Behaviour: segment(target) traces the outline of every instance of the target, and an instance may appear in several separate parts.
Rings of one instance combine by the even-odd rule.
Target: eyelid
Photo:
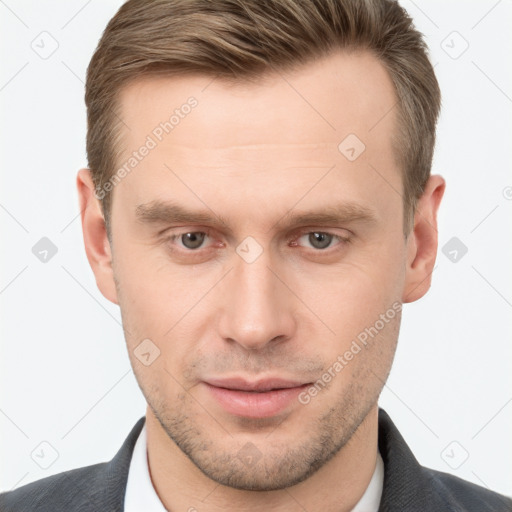
[[[180,237],[188,233],[204,233],[208,238],[212,239],[211,232],[212,230],[208,228],[200,228],[202,227],[196,228],[191,229],[183,229],[175,233],[167,234],[165,237],[165,241],[172,242],[174,243],[175,241],[180,239]],[[185,247],[179,246],[180,249],[191,253],[195,252],[199,252],[200,250],[204,250],[208,248],[208,246],[203,247],[193,250]]]
[[[300,228],[294,231],[293,237],[300,237],[305,234],[314,233],[319,233],[328,234],[340,238],[349,238],[354,234],[346,228],[335,228],[323,227],[319,228],[312,226],[314,227],[308,227]],[[343,233],[336,232],[336,229],[341,230]]]
[[[329,228],[316,229],[310,227],[306,227],[295,231],[294,235],[287,237],[289,242],[295,242],[304,235],[312,233],[317,233],[328,234],[334,238],[338,239],[339,243],[326,249],[321,250],[304,247],[308,249],[320,252],[327,252],[331,249],[335,249],[338,245],[351,242],[352,233],[345,229],[346,235],[339,234],[329,230]],[[182,229],[178,232],[166,235],[165,240],[174,242],[182,236],[188,233],[204,233],[208,238],[212,239],[212,228],[194,227],[190,229]],[[189,249],[180,246],[180,249],[190,253],[197,252],[211,248],[212,243],[210,246],[201,247],[195,250]]]
[[[297,231],[293,237],[290,241],[293,242],[297,241],[298,239],[307,234],[314,233],[318,233],[327,234],[339,240],[339,243],[335,245],[322,250],[316,249],[311,249],[320,252],[326,252],[332,249],[335,249],[338,245],[346,243],[350,243],[352,235],[348,230],[346,235],[339,234],[324,228],[320,229],[310,228],[302,228],[301,230]]]

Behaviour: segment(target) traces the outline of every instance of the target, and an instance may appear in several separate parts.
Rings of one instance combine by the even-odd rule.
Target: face
[[[341,450],[374,406],[391,366],[398,335],[401,305],[409,282],[407,272],[416,246],[403,235],[402,179],[391,145],[396,119],[394,90],[386,70],[371,54],[339,52],[292,73],[268,75],[258,83],[232,84],[202,76],[150,78],[129,85],[121,94],[122,119],[130,129],[124,131],[120,168],[137,152],[129,171],[113,189],[112,218],[112,268],[96,267],[97,282],[104,295],[120,305],[128,349],[135,374],[150,409],[169,437],[205,475],[222,484],[241,489],[266,490],[284,488],[306,479]]]

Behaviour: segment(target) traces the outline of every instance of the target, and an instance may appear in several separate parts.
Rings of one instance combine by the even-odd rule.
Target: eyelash
[[[339,246],[347,244],[351,242],[351,238],[347,236],[344,236],[327,231],[315,230],[304,230],[294,236],[293,240],[302,238],[304,236],[312,233],[316,233],[325,234],[333,237],[333,239],[337,239],[339,243],[332,246],[330,246],[325,249],[320,249],[308,248],[308,249],[320,254],[329,252]]]
[[[327,253],[339,246],[350,243],[353,240],[348,236],[344,236],[327,231],[315,230],[310,229],[301,231],[295,234],[292,239],[288,240],[289,243],[297,240],[308,234],[315,233],[319,233],[329,235],[338,240],[338,244],[328,247],[324,249],[306,248],[316,253]],[[187,233],[203,233],[208,237],[210,237],[211,231],[206,229],[199,231],[192,231],[190,230],[171,235],[165,240],[168,242],[173,243]],[[178,249],[191,254],[195,253],[199,253],[203,247],[193,250],[185,247],[181,247]],[[293,247],[298,246],[298,244],[294,244]]]

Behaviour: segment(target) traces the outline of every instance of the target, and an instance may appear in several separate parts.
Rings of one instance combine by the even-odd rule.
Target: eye
[[[297,240],[299,241],[303,239],[314,249],[319,250],[324,250],[329,248],[333,246],[332,241],[338,241],[338,244],[333,245],[338,245],[339,243],[348,242],[348,238],[337,235],[331,233],[318,231],[312,231],[314,232],[303,233]],[[304,243],[299,243],[299,245],[304,245]]]
[[[190,250],[194,250],[200,248],[203,243],[205,239],[208,235],[204,232],[187,232],[172,236],[170,240],[175,241],[177,238],[181,243],[183,247]]]

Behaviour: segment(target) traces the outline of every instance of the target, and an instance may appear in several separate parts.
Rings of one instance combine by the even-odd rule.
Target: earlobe
[[[406,276],[402,300],[404,303],[416,301],[425,295],[431,284],[431,277],[435,263],[438,243],[437,220],[437,213],[445,188],[445,181],[441,176],[433,175],[428,180],[423,194],[418,202],[414,218],[414,227],[408,238],[407,249]]]
[[[108,239],[100,202],[94,194],[94,184],[91,175],[90,169],[79,169],[77,176],[77,188],[79,200],[84,244],[88,261],[95,276],[96,282],[99,289],[104,296],[113,303],[118,304],[117,295],[114,278],[112,264],[112,253],[110,243]]]

